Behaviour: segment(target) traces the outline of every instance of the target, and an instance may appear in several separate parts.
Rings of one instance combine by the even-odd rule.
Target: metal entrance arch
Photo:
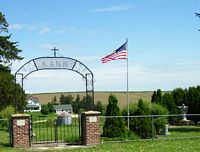
[[[84,78],[86,86],[86,97],[88,97],[90,95],[92,97],[93,107],[94,105],[94,87],[93,83],[94,78],[93,74],[90,69],[81,62],[75,59],[67,57],[40,57],[31,60],[27,62],[20,68],[19,68],[15,74],[15,84],[18,83],[22,86],[22,92],[23,90],[23,83],[25,78],[32,73],[37,71],[44,70],[70,70],[75,72],[79,74]],[[18,108],[17,105],[16,96],[15,99],[15,113],[17,109]]]

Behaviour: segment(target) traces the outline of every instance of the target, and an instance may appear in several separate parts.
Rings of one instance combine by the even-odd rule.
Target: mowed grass
[[[75,148],[65,147],[64,149],[58,150],[58,148],[56,148],[52,147],[47,150],[43,150],[35,148],[25,149],[20,149],[8,147],[0,147],[0,151],[3,152],[8,152],[6,151],[13,152],[18,152],[37,151],[42,151],[49,152],[47,151],[62,152],[199,152],[200,150],[200,138],[196,139],[189,139],[169,140],[153,140],[155,141],[148,140],[140,141],[120,142],[114,142],[101,144],[97,146],[91,147],[87,147]]]
[[[169,137],[169,138],[173,138],[186,137],[200,137],[200,126],[171,126],[169,129],[170,134]]]
[[[9,141],[10,142],[8,129],[4,128],[0,129],[0,145],[9,145]]]
[[[49,152],[47,151],[62,152],[175,152],[199,152],[200,150],[200,138],[190,138],[190,137],[199,136],[200,134],[200,127],[198,126],[170,126],[169,131],[171,134],[168,136],[163,136],[166,138],[177,138],[175,139],[168,139],[162,140],[158,138],[147,140],[140,140],[128,141],[116,142],[112,141],[110,142],[106,141],[102,141],[102,144],[92,147],[88,146],[90,147],[81,146],[77,148],[72,148],[67,146],[59,150],[58,149],[58,148],[53,147],[49,147],[49,149],[48,150],[44,150],[35,148],[23,149],[18,148],[6,147],[6,145],[2,146],[0,146],[0,152],[17,152],[38,151],[42,151]],[[180,137],[189,137],[188,139],[177,139]],[[63,130],[62,126],[59,127]],[[40,129],[44,129],[42,126]]]

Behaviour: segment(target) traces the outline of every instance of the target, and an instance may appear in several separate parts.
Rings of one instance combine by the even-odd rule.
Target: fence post
[[[81,138],[81,114],[78,114],[78,118],[79,130],[79,141]]]
[[[152,140],[154,140],[154,117],[155,116],[151,115],[152,125]]]
[[[10,145],[13,145],[12,140],[13,142],[12,136],[13,138],[12,133],[12,119],[7,120],[9,121],[9,126],[8,124],[9,130],[9,137]]]
[[[55,120],[54,125],[55,140],[55,143],[58,143],[58,131],[57,120],[55,118],[54,122]]]

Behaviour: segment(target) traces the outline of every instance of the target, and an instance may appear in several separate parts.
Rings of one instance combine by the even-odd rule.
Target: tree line
[[[152,134],[152,118],[148,115],[165,115],[172,114],[170,115],[178,114],[182,114],[178,107],[184,104],[189,107],[187,113],[192,114],[200,114],[200,85],[195,87],[190,87],[187,89],[177,88],[172,91],[163,93],[160,88],[154,91],[152,95],[151,102],[145,101],[141,99],[136,103],[131,103],[129,106],[129,110],[130,116],[148,116],[146,117],[129,117],[130,125],[128,131],[127,124],[127,117],[115,117],[117,116],[127,116],[128,113],[127,108],[121,111],[117,104],[118,102],[116,96],[112,95],[109,96],[108,103],[105,116],[110,116],[105,118],[105,123],[103,127],[103,136],[108,137],[119,137],[123,138],[125,137],[138,138],[136,137],[143,138],[151,138],[153,134],[160,135],[158,134],[163,134],[163,129],[166,124],[176,124],[183,117],[154,117],[154,130]],[[195,123],[200,121],[200,116],[188,116],[187,118]],[[109,117],[113,115],[114,117]]]
[[[97,101],[96,105],[95,103],[94,105],[92,97],[88,95],[89,96],[84,96],[81,98],[78,93],[75,99],[71,94],[65,96],[65,95],[62,94],[59,99],[58,101],[55,95],[54,97],[53,97],[51,102],[50,102],[47,104],[42,105],[42,107],[41,111],[43,114],[47,114],[55,111],[56,110],[52,107],[55,105],[61,104],[59,105],[67,104],[71,104],[73,108],[73,112],[76,113],[80,113],[84,111],[92,110],[96,110],[102,112],[103,114],[105,110],[105,106],[100,102],[102,101]]]
[[[150,102],[155,103],[165,106],[168,110],[170,115],[171,114],[180,114],[180,109],[179,111],[178,106],[184,105],[188,106],[188,110],[187,113],[190,114],[200,114],[200,86],[195,86],[197,87],[190,87],[185,89],[179,88],[177,88],[170,92],[164,93],[162,93],[161,89],[159,89],[156,91],[154,91]],[[188,116],[188,119],[192,120],[195,122],[197,122],[200,118],[200,116],[192,117],[193,116]]]

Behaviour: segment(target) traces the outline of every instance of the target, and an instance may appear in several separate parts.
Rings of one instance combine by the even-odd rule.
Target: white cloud
[[[45,26],[41,26],[38,30],[39,35],[40,34],[43,34],[51,31],[50,27]]]
[[[9,27],[10,30],[23,30],[31,32],[35,32],[39,34],[43,34],[51,32],[58,34],[62,34],[68,32],[75,31],[75,28],[71,27],[62,27],[58,28],[52,27],[42,24],[38,23],[32,24],[23,24],[17,23],[15,24],[10,24]]]
[[[54,32],[59,34],[63,33],[70,32],[75,30],[75,28],[71,27],[63,27],[59,29]]]
[[[160,88],[163,90],[171,90],[178,87],[183,87],[183,88],[195,85],[198,85],[200,82],[198,75],[200,74],[198,71],[200,64],[195,62],[193,63],[184,63],[184,65],[179,65],[179,63],[171,65],[169,63],[167,68],[164,68],[167,66],[164,64],[156,64],[152,65],[138,64],[130,64],[129,67],[129,89],[132,90],[154,90]],[[102,67],[102,65],[100,68],[96,68],[94,71],[96,82],[95,86],[99,90],[126,90],[126,65],[113,64],[109,64]]]
[[[14,24],[10,24],[9,27],[10,30],[24,30],[32,32],[35,32],[39,34],[43,34],[51,31],[51,28],[47,26],[39,24],[23,24],[18,23]]]
[[[129,10],[134,6],[129,5],[125,5],[123,6],[112,6],[104,8],[101,8],[90,10],[90,12],[98,13],[103,12],[108,12],[123,11]]]
[[[20,30],[24,28],[24,25],[22,24],[11,24],[10,26],[9,24],[9,29],[12,30]]]

